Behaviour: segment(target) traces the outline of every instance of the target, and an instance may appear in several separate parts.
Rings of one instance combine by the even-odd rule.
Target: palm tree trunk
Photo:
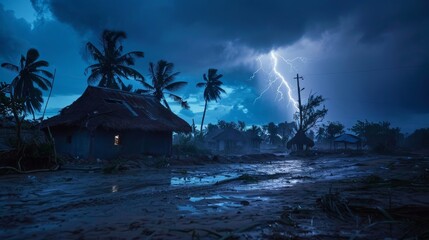
[[[202,132],[205,117],[207,106],[208,101],[206,99],[205,104],[204,110],[203,114],[202,121],[200,128],[200,133],[202,139],[203,134],[203,130]]]
[[[15,119],[16,125],[16,131],[17,143],[18,149],[21,147],[22,143],[21,130],[22,126],[22,122],[19,116],[19,113],[16,104],[17,104],[17,100],[12,92],[13,91],[15,90],[13,88],[10,93],[10,94],[12,113]]]
[[[22,142],[21,131],[22,127],[22,123],[19,117],[17,112],[15,110],[14,113],[13,112],[15,118],[16,124],[16,129],[17,145],[18,147],[16,148],[20,149],[21,146],[23,141]]]
[[[165,106],[171,111],[171,107],[170,109],[169,105],[164,96],[162,98]]]

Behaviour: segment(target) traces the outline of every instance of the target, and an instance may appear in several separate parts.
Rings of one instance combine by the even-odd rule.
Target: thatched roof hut
[[[79,98],[69,106],[61,110],[60,114],[44,121],[41,126],[46,130],[48,126],[55,140],[57,152],[83,158],[113,158],[120,155],[141,154],[170,155],[172,146],[172,132],[191,132],[191,126],[157,101],[153,96],[144,95],[112,89],[89,86]]]
[[[161,131],[190,132],[191,128],[189,124],[166,108],[152,96],[139,94],[106,88],[88,86],[83,95],[70,105],[61,110],[60,114],[46,120],[42,124],[42,128],[49,126],[51,127],[64,126],[75,126],[90,129],[102,128],[119,130],[130,129],[149,131]]]
[[[227,128],[223,129],[218,129],[208,133],[205,138],[206,147],[210,149],[215,152],[230,153],[238,153],[251,152],[257,150],[259,151],[259,147],[260,141],[250,134],[244,133],[236,129],[232,128]]]
[[[212,137],[212,139],[220,141],[233,141],[237,142],[240,141],[244,142],[247,140],[243,133],[235,129],[231,128],[225,128],[227,129],[222,129],[219,133]]]
[[[307,137],[304,131],[299,130],[292,139],[288,141],[287,146],[288,149],[290,149],[294,146],[296,146],[298,150],[303,150],[303,146],[305,146],[308,148],[310,148],[314,146],[314,141]]]
[[[362,146],[362,139],[357,136],[350,134],[343,134],[339,136],[337,136],[334,140],[334,144],[336,149],[337,144],[344,144],[344,149],[347,149],[347,146],[350,145],[355,145],[356,147],[356,149],[360,149]]]

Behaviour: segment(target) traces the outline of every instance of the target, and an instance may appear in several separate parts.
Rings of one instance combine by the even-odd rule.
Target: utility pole
[[[303,77],[298,74],[297,74],[295,78],[293,78],[297,80],[298,95],[299,111],[299,115],[300,123],[299,130],[302,130],[303,125],[302,124],[303,120],[302,113],[301,94],[301,90],[299,82],[300,79],[303,80]]]

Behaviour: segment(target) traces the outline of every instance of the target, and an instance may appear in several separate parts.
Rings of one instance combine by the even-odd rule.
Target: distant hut
[[[263,140],[258,134],[250,132],[247,132],[246,135],[249,146],[251,152],[260,152],[260,147],[261,143]]]
[[[315,145],[313,140],[312,140],[308,137],[306,135],[304,132],[304,131],[299,130],[295,135],[289,142],[288,140],[287,147],[289,149],[294,148],[298,150],[301,150],[308,149],[314,146]]]
[[[172,149],[172,132],[191,132],[190,125],[162,105],[152,96],[105,88],[89,86],[80,98],[67,107],[61,110],[60,114],[43,121],[42,126],[46,131],[48,126],[55,140],[57,152],[85,158],[98,158],[107,159],[116,157],[120,155],[136,154],[169,155]]]
[[[344,149],[347,149],[348,146],[355,146],[357,150],[362,148],[362,140],[357,136],[350,134],[342,134],[334,139],[334,146],[335,150],[337,148],[337,144],[344,144]]]
[[[206,146],[215,152],[232,153],[244,152],[248,150],[248,140],[246,136],[238,130],[231,128],[227,128],[223,129],[217,130],[212,133],[207,134],[205,137]]]

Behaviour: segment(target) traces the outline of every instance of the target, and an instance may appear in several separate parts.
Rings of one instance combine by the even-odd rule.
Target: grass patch
[[[348,218],[353,217],[353,213],[349,207],[348,202],[345,198],[342,198],[338,192],[336,193],[332,193],[330,189],[328,194],[326,194],[317,199],[319,206],[329,215],[342,220],[346,220]]]

